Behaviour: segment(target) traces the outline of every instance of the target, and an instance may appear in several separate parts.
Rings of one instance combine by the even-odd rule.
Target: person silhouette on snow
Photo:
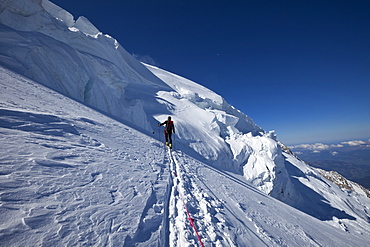
[[[157,125],[160,126],[165,125],[164,133],[165,135],[166,145],[172,148],[172,133],[175,133],[175,129],[173,121],[172,122],[170,115],[167,120],[160,124]]]

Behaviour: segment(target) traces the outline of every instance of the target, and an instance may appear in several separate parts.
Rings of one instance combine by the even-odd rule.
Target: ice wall
[[[125,90],[129,84],[144,84],[153,87],[165,88],[166,86],[133,57],[114,39],[108,35],[104,35],[84,17],[79,17],[75,22],[72,15],[49,1],[44,0],[35,1],[7,0],[0,3],[0,19],[2,35],[0,40],[2,47],[0,64],[35,80],[66,95],[100,109],[108,113],[133,123],[147,130],[152,129],[149,123],[141,102],[132,97],[128,97]]]

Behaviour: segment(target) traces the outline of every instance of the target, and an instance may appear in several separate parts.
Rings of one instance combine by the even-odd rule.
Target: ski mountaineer
[[[160,126],[165,125],[164,133],[165,135],[166,145],[169,146],[170,149],[172,149],[172,132],[175,133],[175,129],[173,121],[172,122],[170,115],[167,120],[160,124],[157,125]]]

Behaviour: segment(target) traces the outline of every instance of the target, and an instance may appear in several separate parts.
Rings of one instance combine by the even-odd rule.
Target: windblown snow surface
[[[224,101],[222,97],[194,82],[155,67],[142,64],[125,51],[119,43],[111,37],[100,32],[84,16],[75,20],[71,14],[46,0],[5,0],[0,3],[0,136],[0,246],[290,246],[370,246],[370,201],[361,190],[347,190],[324,178],[318,171],[287,152],[282,152],[282,146],[273,132],[266,132],[256,125],[253,120]],[[176,130],[174,148],[171,152],[163,144],[163,130],[156,126],[169,115],[174,118]]]

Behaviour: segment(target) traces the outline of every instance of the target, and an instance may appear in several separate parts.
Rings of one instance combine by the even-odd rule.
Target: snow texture
[[[256,125],[251,118],[228,104],[221,96],[196,83],[161,69],[140,63],[113,38],[103,34],[83,16],[75,20],[71,14],[46,0],[23,1],[18,0],[0,2],[0,135],[2,147],[0,151],[0,246],[196,246],[200,244],[194,229],[198,230],[201,241],[207,246],[369,246],[370,199],[362,191],[345,189],[327,179],[317,170],[283,150],[274,132],[266,132]],[[172,116],[176,127],[174,149],[170,152],[163,144],[163,130],[156,125],[166,119],[168,115]]]

